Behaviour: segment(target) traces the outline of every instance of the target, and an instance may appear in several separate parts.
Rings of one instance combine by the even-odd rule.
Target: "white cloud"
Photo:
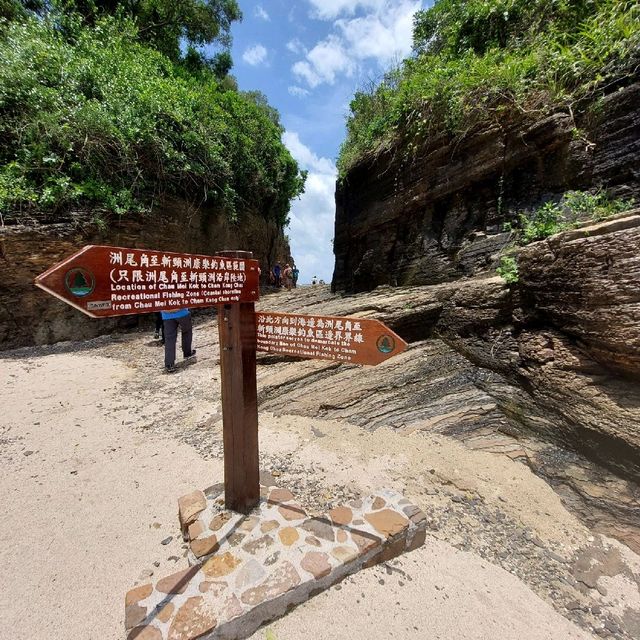
[[[404,1],[396,6],[378,14],[370,14],[364,17],[347,20],[343,19],[336,22],[336,26],[340,29],[347,44],[347,48],[351,55],[360,60],[373,57],[381,65],[385,65],[394,60],[405,57],[410,53],[412,46],[413,16],[421,7],[421,1]]]
[[[358,8],[380,10],[387,2],[387,0],[308,0],[313,8],[312,16],[322,19],[329,20],[337,17],[342,14],[353,15]]]
[[[363,16],[348,18],[342,18],[334,22],[334,27],[337,32],[330,35],[305,54],[305,59],[297,61],[292,67],[292,73],[305,81],[313,89],[323,83],[334,84],[338,75],[352,76],[364,62],[372,60],[382,69],[387,69],[391,63],[408,55],[412,46],[413,14],[422,8],[422,0],[357,0],[349,2],[345,0],[309,0],[318,11],[324,11],[323,15],[334,18],[341,14],[353,15],[358,7],[369,11]]]
[[[298,97],[302,98],[306,97],[310,95],[310,91],[298,86],[289,86],[288,89],[289,94]]]
[[[294,64],[292,68],[293,73],[300,78],[305,79],[311,88],[314,88],[323,82],[319,75],[315,73],[311,65],[307,62],[303,61],[299,61]]]
[[[295,132],[285,131],[282,137],[282,141],[291,153],[294,158],[303,168],[315,172],[335,176],[336,174],[336,167],[333,161],[326,158],[319,157],[308,147],[300,140],[299,135]]]
[[[337,172],[335,165],[331,160],[318,156],[301,141],[297,133],[286,131],[283,135],[283,142],[302,168],[309,171],[304,194],[292,203],[289,231],[292,253],[300,272],[300,283],[309,283],[315,275],[329,283],[332,277],[334,262],[332,242],[335,213],[335,187]]]
[[[306,54],[306,50],[302,42],[298,38],[294,38],[288,42],[286,46],[289,51],[293,53],[301,55]]]
[[[270,21],[270,17],[268,13],[266,11],[261,5],[257,5],[254,10],[254,15],[259,18],[266,21]]]
[[[312,89],[323,83],[334,84],[337,74],[343,74],[350,77],[355,71],[355,64],[344,47],[341,39],[334,35],[330,35],[327,39],[320,42],[306,54],[306,60],[295,63],[292,68],[293,74],[305,79]]]
[[[258,44],[253,46],[246,49],[242,56],[243,60],[248,64],[252,66],[256,66],[260,64],[266,60],[267,56],[267,50],[262,44]]]

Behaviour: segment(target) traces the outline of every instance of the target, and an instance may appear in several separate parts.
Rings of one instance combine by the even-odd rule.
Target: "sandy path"
[[[123,637],[122,608],[124,591],[152,561],[161,560],[159,571],[170,572],[170,555],[182,556],[181,541],[176,540],[176,498],[219,471],[217,463],[205,462],[192,448],[182,443],[136,433],[129,427],[104,416],[104,407],[118,403],[114,390],[129,373],[120,364],[104,358],[69,355],[54,355],[27,361],[3,361],[2,416],[3,459],[0,474],[4,509],[0,525],[0,606],[3,620],[0,636],[9,640],[60,639],[107,639]],[[167,547],[160,544],[171,534],[175,538]]]
[[[163,575],[186,566],[176,520],[176,499],[184,493],[222,480],[222,466],[214,445],[219,441],[219,423],[211,426],[211,446],[202,447],[202,429],[192,429],[218,410],[211,382],[216,345],[199,347],[199,362],[175,376],[158,376],[158,353],[150,353],[144,338],[132,336],[114,347],[40,356],[23,353],[0,360],[2,372],[0,430],[1,455],[0,486],[4,506],[0,527],[0,600],[2,640],[123,639],[123,594],[150,569]],[[310,601],[252,637],[282,640],[349,638],[355,640],[394,638],[526,640],[592,637],[569,622],[513,575],[475,555],[460,551],[431,536],[424,548],[384,566],[364,571]],[[547,540],[581,535],[582,529],[562,508],[554,492],[522,467],[506,461],[472,471],[480,455],[467,459],[461,445],[442,443],[440,449],[423,440],[401,441],[392,433],[363,434],[356,427],[293,418],[277,419],[265,414],[261,419],[261,450],[271,472],[286,454],[303,468],[309,487],[292,471],[283,470],[282,481],[295,491],[332,490],[338,483],[360,492],[384,484],[403,488],[422,505],[428,498],[420,473],[430,466],[441,482],[450,483],[447,473],[468,489],[484,490],[488,499],[503,502],[524,518],[545,512],[556,525],[540,532]],[[174,437],[182,428],[178,416],[184,416],[184,428],[195,434],[192,440]],[[456,468],[443,468],[453,455]],[[493,486],[505,482],[502,492]],[[160,542],[173,535],[166,547]]]
[[[460,552],[445,543],[431,539],[423,548],[394,562],[390,568],[378,567],[360,573],[299,607],[285,617],[253,635],[252,640],[270,639],[269,630],[277,640],[368,640],[383,639],[406,640],[582,640],[592,637],[561,617],[514,577],[468,553]]]

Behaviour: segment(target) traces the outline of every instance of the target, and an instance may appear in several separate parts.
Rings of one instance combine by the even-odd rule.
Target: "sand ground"
[[[211,320],[196,329],[197,362],[169,377],[161,372],[161,353],[147,333],[3,353],[0,363],[0,483],[3,507],[0,523],[0,638],[8,640],[107,640],[124,638],[123,601],[125,592],[152,572],[164,575],[187,566],[176,517],[178,496],[222,481],[221,434],[216,332]],[[591,639],[591,633],[563,616],[537,580],[535,592],[519,574],[518,565],[509,572],[462,543],[464,529],[445,529],[458,506],[450,492],[480,496],[474,509],[496,509],[534,535],[551,553],[567,558],[594,538],[562,505],[555,493],[522,464],[484,452],[470,451],[450,439],[412,434],[403,437],[382,428],[373,434],[340,422],[264,414],[259,417],[262,466],[312,507],[387,486],[401,490],[443,524],[428,535],[424,548],[355,575],[255,633],[253,639],[282,640],[324,639],[517,640]],[[616,597],[600,604],[626,612],[640,609],[637,591],[619,582],[608,585]]]

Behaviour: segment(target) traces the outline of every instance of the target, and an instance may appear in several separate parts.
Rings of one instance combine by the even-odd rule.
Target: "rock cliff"
[[[302,363],[273,358],[269,385],[262,388],[261,405],[265,409],[331,419],[345,420],[370,430],[388,426],[401,433],[436,432],[461,439],[470,446],[522,459],[554,485],[565,500],[593,526],[640,548],[640,332],[640,209],[606,221],[565,232],[523,249],[519,257],[520,281],[510,286],[500,276],[479,276],[431,286],[399,287],[382,286],[370,292],[347,296],[323,295],[322,288],[310,293],[311,299],[294,296],[289,311],[373,317],[383,320],[412,345],[405,353],[369,370],[313,361]]]
[[[602,186],[617,196],[640,196],[640,171],[637,159],[640,152],[640,83],[636,81],[582,109],[579,114],[555,113],[541,120],[532,120],[525,116],[519,122],[509,122],[453,140],[445,136],[425,142],[415,154],[398,147],[364,160],[350,172],[337,188],[334,250],[336,258],[333,285],[337,291],[366,291],[382,284],[400,285],[435,284],[495,268],[497,254],[509,240],[509,235],[502,232],[503,224],[514,219],[518,212],[530,209],[571,189],[581,190]]]
[[[640,200],[640,173],[637,160],[640,147],[640,85],[636,80],[575,114],[557,113],[537,121],[509,122],[453,141],[445,137],[425,142],[414,155],[398,147],[361,161],[337,187],[334,292],[370,292],[340,299],[335,312],[355,311],[381,316],[412,345],[401,363],[389,364],[392,380],[359,380],[348,392],[333,384],[324,396],[332,399],[320,407],[305,407],[304,395],[295,390],[292,401],[301,411],[343,417],[371,428],[384,423],[402,430],[437,430],[463,439],[471,445],[519,456],[555,486],[566,502],[595,524],[640,549],[640,510],[640,209],[598,222],[589,222],[517,251],[518,281],[510,286],[495,274],[500,252],[514,240],[503,224],[551,199],[559,199],[565,191],[604,188],[614,195]],[[521,448],[510,449],[506,436],[515,436]]]
[[[371,428],[384,424],[406,426],[436,415],[439,425],[463,432],[467,424],[491,426],[501,430],[506,421],[521,432],[541,434],[581,452],[616,471],[640,479],[640,289],[634,283],[640,282],[640,209],[612,220],[563,233],[524,249],[520,258],[521,282],[509,286],[499,277],[481,277],[433,286],[399,288],[381,287],[370,293],[319,301],[324,313],[378,317],[413,344],[411,350],[383,367],[398,369],[385,383],[386,402],[371,397],[372,414],[359,406],[354,418]],[[354,384],[339,385],[330,393],[308,395],[327,398],[320,412],[333,417],[351,416],[351,406],[360,393],[372,394],[371,381],[362,378]],[[580,270],[562,269],[563,262],[575,265],[582,261]],[[307,395],[309,382],[305,375],[301,399]],[[607,257],[617,255],[616,263],[607,265]],[[547,288],[548,278],[556,272],[556,280]],[[532,307],[530,300],[538,296],[541,302]],[[429,382],[433,376],[437,381],[437,390]],[[380,404],[388,407],[380,414]]]
[[[134,215],[109,220],[106,225],[96,223],[91,215],[76,215],[55,223],[38,223],[0,227],[0,350],[36,344],[46,344],[64,340],[89,338],[109,332],[116,328],[136,327],[140,316],[127,316],[111,319],[91,319],[35,287],[33,281],[36,276],[89,243],[207,254],[226,249],[251,250],[263,266],[263,272],[276,261],[290,258],[290,250],[281,229],[260,217],[249,214],[244,215],[240,224],[233,224],[210,211],[193,209],[181,201],[167,203],[148,216]]]

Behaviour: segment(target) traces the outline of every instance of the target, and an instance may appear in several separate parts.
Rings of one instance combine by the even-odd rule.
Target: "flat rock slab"
[[[260,625],[285,614],[290,607],[301,603],[352,573],[419,547],[424,543],[426,521],[423,512],[397,492],[385,490],[334,509],[320,517],[309,516],[289,491],[275,487],[261,487],[261,502],[248,516],[224,510],[224,493],[210,490],[197,496],[193,493],[179,503],[179,516],[184,536],[189,542],[191,567],[129,591],[125,599],[126,640],[184,640],[249,637]]]

